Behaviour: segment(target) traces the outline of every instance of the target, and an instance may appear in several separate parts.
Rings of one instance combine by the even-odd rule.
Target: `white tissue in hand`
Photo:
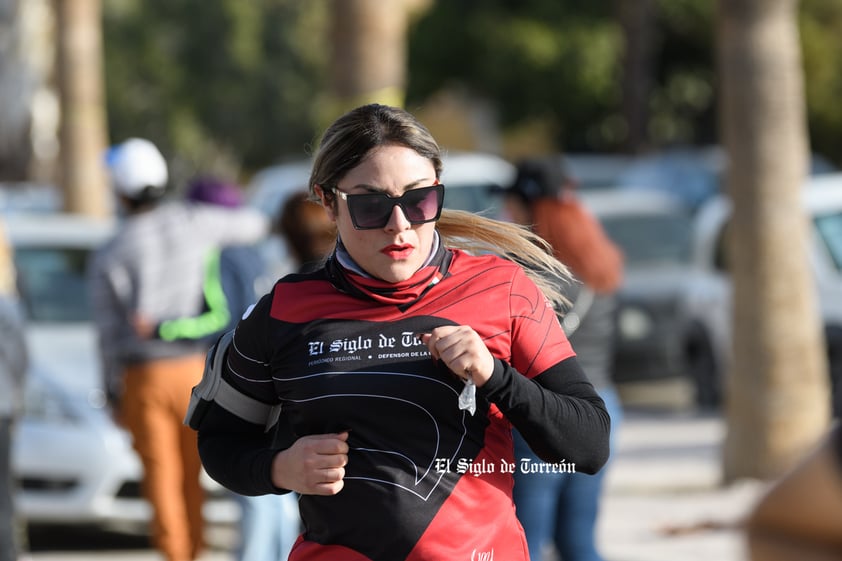
[[[476,408],[476,387],[472,379],[469,378],[465,381],[465,385],[458,399],[458,405],[460,410],[467,410],[472,415],[474,415]]]

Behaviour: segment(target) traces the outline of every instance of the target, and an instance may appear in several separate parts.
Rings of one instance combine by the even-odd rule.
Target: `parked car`
[[[3,214],[37,212],[56,212],[61,209],[63,201],[61,191],[51,184],[28,182],[0,182],[0,210]]]
[[[580,192],[581,199],[600,221],[609,237],[619,245],[625,256],[625,278],[618,294],[617,337],[614,361],[614,378],[617,383],[661,379],[684,376],[683,343],[681,339],[681,318],[678,312],[690,273],[691,223],[687,209],[672,196],[658,191],[634,191],[611,189]]]
[[[724,193],[723,185],[728,159],[726,151],[719,145],[711,146],[677,147],[637,157],[633,163],[621,171],[618,178],[618,185],[622,188],[637,190],[645,190],[654,189],[669,193],[679,198],[692,210],[698,210],[704,202],[716,195]],[[835,171],[836,167],[820,154],[813,154],[810,159],[809,170],[810,175],[820,175]]]
[[[514,180],[516,173],[514,166],[505,159],[488,153],[466,152],[445,153],[443,160],[443,171],[441,180],[446,186],[444,207],[486,214],[492,217],[499,217],[502,203],[501,189],[511,184]]]
[[[717,405],[721,398],[723,383],[722,379],[731,343],[731,310],[732,288],[723,235],[728,226],[732,206],[727,197],[721,195],[713,198],[701,208],[696,219],[693,258],[694,273],[684,301],[685,333],[689,371],[697,389],[697,401],[703,405]],[[807,252],[815,281],[827,343],[831,380],[834,387],[834,402],[837,415],[842,403],[842,173],[810,176],[804,187],[802,199],[812,225]]]
[[[568,174],[575,179],[578,189],[583,191],[587,190],[615,188],[620,184],[620,179],[637,161],[635,156],[624,154],[583,153],[565,153],[561,156]]]
[[[26,339],[30,356],[30,365],[25,391],[24,414],[17,428],[12,457],[13,468],[23,486],[18,497],[19,512],[32,524],[97,525],[118,527],[141,526],[149,519],[150,509],[140,493],[142,467],[132,447],[128,433],[114,423],[106,406],[101,384],[94,328],[90,319],[85,272],[88,254],[112,235],[114,224],[73,215],[15,213],[4,216],[7,233],[14,249],[19,288],[26,317]],[[222,497],[218,487],[206,478],[208,489],[216,498],[207,505],[206,516],[213,521],[233,521],[236,515],[234,503]]]

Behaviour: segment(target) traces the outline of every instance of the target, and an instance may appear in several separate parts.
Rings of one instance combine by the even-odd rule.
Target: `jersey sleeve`
[[[509,303],[512,328],[511,349],[511,363],[521,374],[531,378],[566,359],[576,354],[564,333],[554,309],[543,293],[518,266],[512,279]]]
[[[225,379],[233,386],[247,395],[268,404],[277,404],[278,398],[273,383],[270,363],[273,352],[271,342],[271,321],[270,312],[273,299],[277,297],[274,290],[261,299],[251,310],[247,312],[237,325],[223,372]]]
[[[538,288],[522,273],[515,275],[510,300],[511,304],[512,340],[511,364],[497,358],[493,375],[481,389],[523,436],[535,453],[546,462],[575,462],[577,471],[594,474],[605,464],[609,454],[610,419],[603,402],[577,362],[573,349],[562,330],[554,310]]]

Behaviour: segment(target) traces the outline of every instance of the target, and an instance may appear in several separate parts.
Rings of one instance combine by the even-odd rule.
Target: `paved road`
[[[630,410],[620,432],[620,444],[607,476],[607,488],[602,507],[598,538],[607,561],[745,561],[744,544],[738,524],[764,487],[760,482],[746,482],[726,487],[719,486],[719,451],[725,428],[719,416],[690,414],[687,410],[645,409]],[[32,561],[161,561],[144,538],[80,532],[54,532],[33,537]],[[217,528],[208,535],[215,547],[202,561],[227,561],[231,559],[230,546],[237,537],[231,528]]]

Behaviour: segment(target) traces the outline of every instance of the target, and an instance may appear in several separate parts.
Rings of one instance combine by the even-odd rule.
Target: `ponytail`
[[[491,253],[514,260],[523,267],[527,275],[541,290],[556,309],[562,309],[570,303],[563,293],[561,286],[564,282],[572,282],[572,277],[567,267],[555,258],[548,243],[526,227],[512,223],[496,220],[469,212],[444,208],[436,225],[446,247],[460,249],[474,254]]]

